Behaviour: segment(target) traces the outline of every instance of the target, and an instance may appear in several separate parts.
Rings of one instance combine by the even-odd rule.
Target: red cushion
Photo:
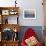
[[[27,29],[27,31],[25,33],[24,37],[22,39],[22,44],[21,42],[22,46],[26,46],[25,39],[29,39],[27,38],[34,36],[36,37],[37,36],[33,29],[31,28]],[[36,46],[37,46],[37,45],[36,44]]]

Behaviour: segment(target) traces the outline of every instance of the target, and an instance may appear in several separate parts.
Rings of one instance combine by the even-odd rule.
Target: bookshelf
[[[4,32],[7,31],[10,29],[10,32],[12,32],[15,35],[16,34],[17,37],[17,34],[16,33],[20,30],[20,26],[18,22],[18,18],[19,18],[19,7],[0,7],[0,32],[1,32],[1,38],[0,38],[1,39],[0,42],[1,43],[0,46],[18,46],[18,42],[20,41],[18,39],[17,40],[16,39],[14,40],[14,37],[16,37],[14,36],[14,37],[11,35],[12,37],[11,38],[13,38],[13,39],[11,39],[7,41],[7,40],[5,40],[3,38],[2,35],[4,35]],[[17,19],[15,20],[14,18],[11,18],[11,20],[9,21],[9,17],[15,17]],[[11,22],[11,23],[9,23],[10,21],[14,21],[14,23]],[[16,31],[15,31],[16,28]],[[4,31],[4,30],[6,30]],[[13,20],[12,19],[13,19]],[[7,33],[7,32],[6,32]],[[14,32],[14,33],[13,32]],[[7,35],[8,35],[8,34]]]

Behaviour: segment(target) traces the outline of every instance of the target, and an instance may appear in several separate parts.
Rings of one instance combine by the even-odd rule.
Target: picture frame
[[[23,12],[23,19],[36,19],[36,9],[24,9]]]
[[[2,10],[2,15],[9,15],[9,10]]]

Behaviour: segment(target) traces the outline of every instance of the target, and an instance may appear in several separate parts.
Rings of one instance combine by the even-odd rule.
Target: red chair
[[[37,36],[33,29],[31,28],[27,29],[27,31],[25,33],[24,37],[22,39],[21,46],[27,46],[25,42],[25,40],[29,38],[30,37],[34,36],[37,40],[38,41],[36,45],[34,46],[41,46],[41,45],[38,40],[37,37]]]

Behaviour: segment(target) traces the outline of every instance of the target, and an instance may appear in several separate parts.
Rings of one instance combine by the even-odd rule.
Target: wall
[[[20,7],[20,11],[19,24],[22,26],[43,26],[44,22],[43,19],[44,21],[43,11],[42,0],[34,0],[36,1],[32,0],[23,0],[25,1],[21,0],[17,0],[17,2],[18,4],[16,5]],[[32,19],[28,20],[27,18],[27,20],[23,19],[23,10],[26,9],[36,9],[36,19]],[[10,1],[6,0],[0,0],[0,6],[4,7],[5,5],[5,7],[8,6],[8,7],[11,6],[15,6],[15,5],[14,1],[16,0],[12,1],[14,0],[8,0]]]
[[[30,8],[28,9],[36,9],[36,16],[37,18],[33,20],[33,19],[28,20],[27,18],[27,20],[23,19],[23,17],[21,13],[20,20],[20,22],[22,26],[43,26],[43,11],[42,0],[34,0],[36,1],[32,0],[27,0],[29,1],[26,0],[22,2],[20,0],[22,9],[21,12],[23,11],[22,10]]]

